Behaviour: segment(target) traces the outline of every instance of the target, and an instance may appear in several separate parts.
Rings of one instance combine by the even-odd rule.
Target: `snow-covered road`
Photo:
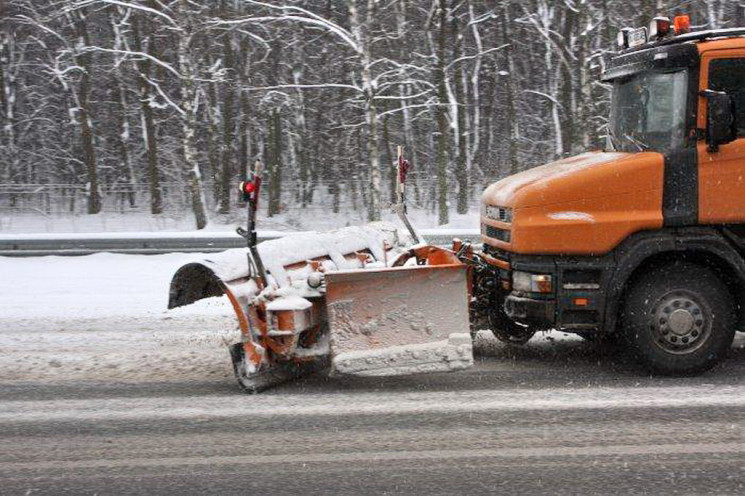
[[[185,308],[165,311],[171,273],[193,256],[176,254],[153,256],[99,254],[85,257],[0,259],[0,410],[0,494],[107,493],[156,494],[191,493],[408,493],[448,494],[468,492],[542,493],[679,492],[741,493],[745,488],[745,347],[739,334],[729,360],[704,376],[682,379],[650,378],[626,360],[610,356],[591,344],[559,332],[538,336],[523,348],[507,347],[481,332],[475,342],[476,366],[464,372],[393,378],[308,377],[253,397],[242,394],[234,382],[226,345],[239,337],[230,307],[220,297]]]

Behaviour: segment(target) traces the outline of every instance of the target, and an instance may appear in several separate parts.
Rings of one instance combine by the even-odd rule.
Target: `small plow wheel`
[[[328,359],[317,359],[310,361],[298,361],[276,362],[268,366],[262,366],[257,372],[249,372],[242,342],[230,346],[230,351],[234,372],[239,384],[244,391],[250,394],[254,394],[282,383],[323,370],[328,367]]]

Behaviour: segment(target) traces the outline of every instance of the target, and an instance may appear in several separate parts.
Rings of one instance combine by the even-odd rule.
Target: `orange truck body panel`
[[[650,152],[632,154],[624,153],[590,152],[531,169],[496,182],[486,189],[482,198],[484,204],[513,208],[512,223],[499,222],[482,216],[482,224],[511,231],[511,238],[509,242],[484,236],[484,242],[495,247],[522,254],[570,254],[597,255],[607,253],[632,232],[662,227],[662,201],[664,162],[662,154]]]

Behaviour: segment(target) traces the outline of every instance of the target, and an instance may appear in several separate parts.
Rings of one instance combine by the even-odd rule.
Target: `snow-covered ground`
[[[0,258],[0,272],[4,280],[0,288],[0,375],[5,380],[47,380],[52,382],[70,380],[140,380],[207,379],[232,375],[225,345],[237,341],[239,333],[229,304],[225,298],[211,298],[187,307],[166,311],[170,277],[180,265],[193,259],[194,255],[174,254],[150,256],[119,255],[103,253],[82,257]]]

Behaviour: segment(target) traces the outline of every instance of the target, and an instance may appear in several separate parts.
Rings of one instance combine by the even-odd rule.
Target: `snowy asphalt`
[[[217,373],[210,380],[144,377],[126,382],[22,380],[0,386],[0,494],[221,494],[360,493],[425,494],[482,493],[743,493],[745,481],[745,341],[740,337],[725,365],[701,377],[682,379],[649,378],[624,359],[613,358],[607,351],[575,339],[539,339],[523,348],[507,348],[482,333],[476,343],[477,366],[467,372],[380,380],[313,377],[283,386],[259,396],[244,396],[230,378]]]

